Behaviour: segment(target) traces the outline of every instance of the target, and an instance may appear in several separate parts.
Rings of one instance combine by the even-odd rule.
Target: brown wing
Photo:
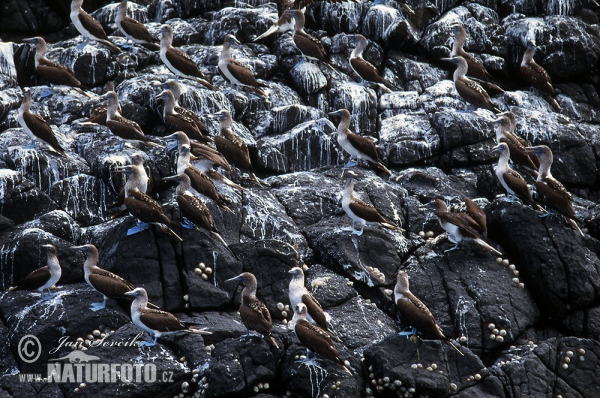
[[[297,0],[293,3],[292,7],[295,9],[301,9],[309,5],[310,4],[318,2],[325,2],[338,3],[343,2],[348,0],[346,0]],[[354,2],[354,0],[349,0],[350,1]]]
[[[139,191],[130,191],[127,198],[123,199],[127,208],[132,215],[141,221],[147,223],[156,222],[171,225],[176,225],[165,215],[161,206],[155,201],[147,195]]]
[[[518,164],[529,168],[533,170],[537,170],[539,166],[539,159],[534,155],[528,153],[520,142],[516,138],[512,133],[505,132],[505,137],[501,138],[500,141],[505,143],[508,145],[510,152],[510,156],[513,161]]]
[[[173,132],[182,131],[191,139],[207,142],[207,139],[201,132],[197,127],[193,120],[186,116],[181,114],[175,113],[177,114],[167,114],[164,118],[164,122],[168,129]]]
[[[74,87],[82,87],[81,83],[75,76],[74,72],[66,66],[50,61],[45,58],[42,58],[36,70],[42,79],[43,79],[54,85],[64,85]]]
[[[468,66],[468,70],[467,74],[474,77],[490,83],[496,83],[495,79],[491,76],[481,61],[471,54],[466,52],[462,49],[459,53],[467,62]],[[496,86],[499,91],[502,92],[505,91]]]
[[[296,323],[295,330],[297,336],[301,343],[306,346],[309,350],[335,362],[342,363],[337,350],[333,343],[329,334],[318,326],[312,324],[304,319],[301,319]]]
[[[166,51],[166,57],[173,66],[182,73],[186,75],[191,76],[198,77],[207,80],[195,62],[184,52],[175,48],[171,48]]]
[[[312,36],[305,33],[295,32],[293,40],[296,45],[305,56],[311,57],[319,60],[326,63],[330,62],[321,41]]]
[[[436,214],[441,220],[452,224],[460,228],[460,231],[463,236],[474,239],[482,237],[479,228],[479,224],[471,217],[467,214],[463,213],[450,212],[442,213],[438,212]]]
[[[387,82],[380,76],[378,71],[376,67],[369,62],[364,59],[360,57],[350,58],[350,63],[353,68],[363,79],[371,82],[375,82],[387,85]]]
[[[445,340],[446,338],[429,309],[417,298],[410,292],[408,292],[403,294],[406,299],[401,298],[397,300],[396,305],[399,312],[401,321],[403,325],[411,326],[432,338]]]
[[[196,156],[205,158],[211,161],[215,164],[223,168],[229,172],[232,168],[227,160],[219,151],[212,148],[206,145],[198,143],[191,143],[191,153]]]
[[[503,176],[504,180],[509,187],[515,192],[515,194],[525,202],[535,207],[535,203],[532,198],[528,187],[526,182],[521,175],[513,170],[509,169]]]
[[[88,121],[92,123],[100,124],[102,125],[106,125],[107,117],[107,107],[105,106],[99,106],[94,109]]]
[[[235,165],[243,169],[252,170],[251,162],[248,147],[236,136],[232,134],[226,138],[227,137],[218,136],[214,137],[215,146],[220,153],[227,159],[229,163],[235,163]]]
[[[178,195],[177,200],[180,210],[184,217],[185,217],[199,227],[216,232],[211,214],[207,206],[198,198],[190,194]]]
[[[462,78],[455,81],[455,86],[458,93],[468,102],[477,107],[490,110],[495,113],[501,113],[492,102],[487,92],[477,83],[467,78]]]
[[[143,41],[150,43],[159,43],[159,40],[152,36],[144,25],[138,21],[129,17],[125,17],[121,22],[121,26],[125,32],[135,39]]]
[[[34,134],[41,140],[47,143],[55,150],[63,156],[67,156],[64,150],[61,146],[56,138],[54,133],[49,124],[39,115],[27,111],[23,113],[23,118],[25,123]]]
[[[203,136],[208,135],[209,133],[207,126],[203,123],[195,113],[189,109],[180,107],[181,106],[176,106],[175,108],[175,112],[184,116],[190,120],[195,124],[197,129],[201,132]]]
[[[135,140],[146,141],[147,139],[140,127],[136,122],[125,118],[119,115],[115,115],[112,119],[107,121],[106,124],[109,128],[113,134],[125,140]]]
[[[249,301],[242,304],[239,311],[243,323],[248,330],[254,330],[264,335],[269,335],[272,330],[272,321],[271,316],[266,306],[261,301],[254,297],[253,299],[244,298],[245,301]]]
[[[212,180],[205,175],[196,168],[194,167],[187,167],[185,170],[185,174],[190,178],[192,187],[197,191],[202,194],[208,197],[217,203],[221,207],[222,207],[231,202],[224,196],[218,192]]]
[[[466,212],[475,222],[477,226],[474,226],[479,232],[485,236],[487,233],[487,222],[486,215],[479,205],[473,201],[465,197]]]
[[[309,293],[302,296],[302,302],[306,305],[307,309],[307,313],[311,316],[318,326],[325,330],[329,329],[325,315],[323,310],[321,306],[313,296]]]
[[[258,88],[259,85],[252,71],[249,67],[238,61],[230,59],[226,66],[229,72],[241,83],[245,85]]]
[[[108,37],[103,29],[101,24],[88,14],[85,12],[79,12],[79,20],[84,28],[93,36],[99,39],[109,41]]]
[[[45,266],[33,271],[21,280],[15,283],[14,290],[36,290],[40,288],[49,280],[50,276],[49,266]]]
[[[552,85],[551,79],[547,72],[539,65],[533,61],[525,65],[520,67],[521,74],[525,81],[529,84],[549,94],[553,97],[556,95],[554,89]]]
[[[353,197],[349,205],[350,209],[354,214],[368,222],[372,222],[389,223],[377,210],[375,207],[357,198]]]
[[[110,298],[128,298],[124,294],[134,289],[134,285],[117,275],[102,269],[96,269],[89,277],[90,283],[97,291]]]
[[[151,329],[161,332],[167,332],[183,330],[187,330],[189,328],[172,314],[161,310],[145,308],[140,315],[140,320]]]
[[[550,208],[572,219],[577,219],[572,203],[572,197],[560,182],[552,178],[547,177],[542,181],[536,181],[536,190],[540,199],[540,201]]]
[[[358,135],[349,131],[348,130],[347,135],[348,140],[353,147],[357,149],[364,154],[372,158],[375,162],[379,162],[377,151],[374,142],[370,138]]]

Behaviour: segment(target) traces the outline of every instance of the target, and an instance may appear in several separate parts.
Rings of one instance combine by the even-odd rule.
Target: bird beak
[[[231,278],[223,282],[225,283],[233,281],[242,281],[244,279],[242,275],[239,275],[233,278]]]
[[[266,32],[257,37],[253,40],[255,42],[264,38],[278,31],[278,25],[273,25],[273,26],[269,28]]]
[[[178,178],[178,176],[176,175],[172,176],[164,177],[163,176],[162,181],[176,181]]]
[[[78,250],[80,250],[86,247],[82,245],[80,246],[72,246],[68,249]]]
[[[496,145],[496,146],[492,148],[492,152],[500,152],[502,147],[501,145]]]
[[[443,58],[439,59],[442,61],[446,61],[454,63],[456,62],[455,58]]]
[[[31,43],[35,44],[37,41],[37,39],[35,38],[25,38],[23,39],[22,40],[22,41],[27,43]]]
[[[130,292],[125,292],[124,295],[133,296],[135,296],[136,293],[133,291],[128,291]]]
[[[329,116],[339,116],[341,115],[341,111],[339,110],[336,111],[328,113]]]
[[[117,172],[121,173],[125,173],[130,171],[130,166],[117,166],[115,170]]]

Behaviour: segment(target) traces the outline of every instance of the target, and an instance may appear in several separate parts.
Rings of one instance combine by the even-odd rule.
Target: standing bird
[[[305,363],[315,365],[316,356],[318,354],[340,365],[348,374],[353,375],[340,357],[338,350],[336,349],[330,336],[327,332],[318,326],[311,323],[306,319],[307,313],[307,307],[303,303],[299,303],[294,310],[294,315],[291,322],[291,326],[300,341],[307,349]],[[314,358],[310,358],[311,352],[315,354]]]
[[[106,125],[107,117],[107,113],[108,105],[103,104],[94,108],[90,117],[87,121],[81,124],[92,123]],[[114,82],[110,81],[105,84],[104,88],[105,94],[112,91],[116,93]],[[106,99],[105,95],[98,97],[94,100],[102,100]],[[122,109],[119,103],[118,105],[117,110],[122,115]]]
[[[104,44],[116,52],[120,52],[122,51],[111,42],[102,27],[102,25],[81,8],[84,0],[72,0],[71,7],[70,17],[75,27],[84,38],[83,42],[78,46],[79,50],[83,48],[88,44],[90,39],[100,42]]]
[[[552,84],[551,78],[545,70],[533,60],[534,52],[535,54],[535,43],[531,40],[527,40],[527,48],[523,56],[520,68],[521,75],[528,84],[538,89],[549,96],[549,102],[558,110],[562,109],[556,100],[556,94]]]
[[[346,181],[344,189],[342,193],[342,206],[347,215],[353,220],[352,229],[352,233],[361,236],[364,230],[365,224],[379,224],[385,228],[397,231],[402,231],[402,229],[392,224],[381,215],[374,206],[363,201],[355,197],[353,192],[354,186],[354,178],[357,178],[357,174],[352,171],[346,170],[344,174]],[[361,224],[361,228],[358,232],[355,228],[356,223]]]
[[[274,33],[279,32],[286,32],[290,30],[294,29],[294,25],[295,23],[292,14],[288,12],[283,12],[278,21],[265,32],[254,39],[255,42],[269,36]]]
[[[72,246],[70,249],[79,250],[87,256],[83,266],[84,270],[84,277],[86,282],[94,289],[103,295],[103,303],[92,303],[90,309],[95,312],[105,308],[106,304],[108,298],[127,298],[126,293],[134,289],[134,285],[128,281],[111,272],[98,267],[99,259],[98,249],[92,244],[77,246]]]
[[[435,205],[435,213],[438,219],[440,226],[448,233],[450,240],[456,243],[454,247],[445,251],[446,252],[458,249],[458,247],[461,241],[473,241],[485,249],[499,255],[503,255],[499,251],[495,249],[486,242],[484,236],[486,232],[486,219],[485,214],[475,202],[471,201],[467,204],[467,209],[468,213],[449,212],[444,201],[440,199],[436,199],[434,203]]]
[[[352,43],[356,45],[355,49],[351,53],[349,62],[351,67],[361,78],[363,83],[368,82],[374,83],[380,87],[385,91],[390,92],[396,89],[393,86],[381,77],[376,67],[363,58],[363,53],[366,48],[368,43],[366,38],[359,34],[354,34],[351,39]]]
[[[173,95],[175,103],[174,110],[175,112],[193,120],[196,125],[197,129],[201,132],[203,136],[208,136],[209,132],[207,127],[203,121],[199,119],[197,115],[191,110],[180,106],[178,102],[181,96],[182,92],[181,86],[175,79],[170,79],[161,85],[164,90],[170,90]]]
[[[500,112],[491,100],[487,92],[476,82],[466,77],[468,66],[467,61],[461,56],[457,56],[450,58],[442,58],[442,60],[451,62],[457,65],[457,68],[454,73],[453,78],[456,90],[463,99],[475,107],[486,109],[498,114]]]
[[[242,294],[242,301],[239,310],[242,322],[247,329],[247,333],[244,337],[250,337],[250,329],[259,333],[269,341],[275,348],[279,348],[278,344],[271,334],[272,330],[272,319],[269,311],[265,304],[256,297],[257,283],[256,277],[251,273],[245,272],[224,282],[237,281],[241,282],[245,285]]]
[[[331,63],[321,41],[314,37],[304,31],[305,21],[305,16],[303,10],[287,10],[286,12],[293,16],[295,23],[294,25],[293,38],[294,43],[301,52],[303,57],[301,63],[306,61],[307,58],[311,60],[320,61],[333,70]]]
[[[90,97],[90,95],[82,90],[87,89],[76,77],[73,71],[67,67],[58,63],[51,61],[45,57],[47,46],[45,40],[41,37],[35,37],[23,39],[24,42],[34,44],[36,49],[35,60],[35,67],[36,71],[41,78],[52,85],[63,85],[72,87],[82,94]],[[53,93],[53,89],[51,88],[40,93],[40,98],[48,96]]]
[[[189,229],[193,229],[197,227],[203,228],[210,232],[216,237],[225,245],[228,246],[214,225],[214,221],[208,208],[199,198],[195,196],[189,191],[191,184],[189,176],[183,173],[178,175],[163,178],[162,180],[179,182],[176,189],[177,201],[181,215],[184,221],[180,223],[182,227]]]
[[[180,332],[199,334],[211,334],[210,332],[198,329],[193,329],[187,324],[183,322],[174,315],[168,312],[152,308],[148,308],[148,295],[144,288],[138,287],[124,294],[135,298],[131,306],[131,317],[132,321],[136,326],[149,334],[149,340],[142,343],[145,346],[155,346],[158,338],[163,336]]]
[[[532,153],[527,152],[526,148],[530,144],[522,138],[517,136],[513,133],[511,121],[509,117],[503,115],[494,121],[496,137],[496,143],[504,142],[509,147],[511,158],[514,162],[531,170],[536,170],[539,166],[539,159]]]
[[[508,145],[502,142],[493,148],[492,151],[500,154],[498,164],[494,168],[495,174],[506,191],[510,202],[514,202],[514,198],[518,197],[525,203],[530,205],[535,209],[544,211],[540,206],[536,204],[532,197],[527,184],[523,177],[509,166],[508,161],[510,155],[510,151]]]
[[[177,81],[180,75],[181,76],[195,80],[212,90],[217,90],[212,84],[208,82],[206,78],[194,61],[184,52],[172,46],[173,36],[173,31],[171,26],[167,25],[163,25],[161,29],[160,54],[160,58],[164,63],[176,76]]]
[[[145,194],[148,193],[148,186],[149,178],[144,167],[143,153],[137,152],[131,155],[131,165],[127,166],[129,175],[129,177],[119,193],[116,201],[107,208],[109,209],[124,206],[125,192],[128,190],[132,190],[136,188],[141,192]],[[135,172],[132,170],[135,169]]]
[[[133,47],[135,43],[143,45],[154,51],[160,50],[159,40],[152,36],[144,25],[136,20],[127,16],[128,0],[121,0],[117,10],[117,14],[115,19],[115,23],[120,31],[124,34],[127,39],[126,44],[122,47]],[[132,44],[127,44],[130,40]]]
[[[576,221],[578,220],[573,207],[573,200],[571,195],[561,183],[552,176],[550,169],[553,162],[553,154],[549,147],[545,145],[540,145],[533,147],[526,148],[528,152],[537,155],[540,161],[540,165],[537,179],[535,183],[536,190],[540,201],[550,209],[554,210],[563,215],[567,218],[569,224],[583,236],[584,236]],[[547,211],[542,217],[548,216],[551,211]]]
[[[122,116],[119,111],[120,107],[117,94],[113,91],[110,91],[103,96],[108,100],[106,125],[114,135],[118,137],[122,140],[119,148],[123,148],[125,142],[132,142],[141,141],[153,147],[159,147],[159,145],[151,141],[146,137],[138,123],[137,123]]]
[[[62,272],[57,256],[56,248],[51,244],[46,244],[41,246],[43,250],[47,252],[47,265],[36,270],[27,275],[26,277],[19,281],[12,287],[7,290],[9,291],[22,290],[38,290],[40,293],[40,299],[46,299],[51,298],[54,294],[50,293],[50,288],[58,282],[61,276]],[[45,297],[44,295],[44,289],[47,289],[48,293]]]
[[[164,90],[154,98],[157,100],[164,100],[163,117],[163,121],[170,132],[182,131],[191,139],[192,139],[204,142],[211,142],[212,140],[208,133],[208,129],[205,130],[206,134],[201,131],[194,119],[181,113],[175,112],[175,99],[172,92],[169,90]]]
[[[488,72],[482,62],[471,54],[467,53],[463,48],[467,36],[465,30],[462,25],[457,24],[453,26],[453,32],[455,35],[450,57],[455,57],[460,56],[464,58],[468,65],[468,69],[467,74],[479,80],[480,84],[486,87],[487,91],[494,91],[502,94],[504,90],[498,86],[496,81]]]
[[[231,46],[235,44],[241,44],[235,37],[233,34],[228,34],[225,38],[219,58],[218,67],[221,72],[234,88],[237,86],[238,88],[247,87],[255,93],[266,97],[266,93],[262,90],[251,69],[246,65],[239,61],[233,60],[231,57]]]
[[[38,139],[51,147],[62,156],[69,157],[58,141],[51,127],[41,116],[30,112],[31,100],[31,93],[29,89],[24,89],[24,97],[19,110],[17,119],[19,124],[31,139],[31,143],[27,146],[23,146],[23,149],[30,149],[35,148],[35,144]]]
[[[351,159],[345,167],[351,167],[356,165],[359,158],[367,161],[378,169],[391,176],[391,172],[380,162],[374,142],[370,138],[357,135],[349,130],[351,120],[351,116],[349,111],[344,108],[328,114],[331,116],[340,116],[340,122],[337,129],[337,140],[340,146],[349,154]]]
[[[334,332],[328,324],[327,317],[321,306],[311,293],[306,289],[304,281],[304,273],[301,267],[295,267],[288,271],[293,276],[289,284],[289,297],[290,303],[293,309],[297,309],[297,305],[301,303],[305,305],[307,309],[306,319],[310,322],[317,325],[321,328],[337,338],[339,340]]]
[[[233,164],[239,168],[248,171],[253,171],[248,147],[244,141],[234,133],[232,128],[233,124],[231,113],[227,110],[221,110],[214,115],[220,122],[219,134],[214,139],[215,145],[218,151],[227,159],[229,163]]]
[[[403,325],[409,325],[423,333],[427,336],[442,341],[450,346],[463,356],[464,355],[451,341],[443,332],[441,328],[437,323],[433,315],[427,307],[416,297],[412,293],[409,289],[409,277],[406,272],[398,271],[397,280],[394,290],[394,298],[397,310],[400,315],[401,321]]]

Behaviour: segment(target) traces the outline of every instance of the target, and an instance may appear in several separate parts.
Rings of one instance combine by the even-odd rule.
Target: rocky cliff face
[[[216,136],[219,124],[208,116],[222,109],[231,109],[235,131],[251,148],[253,168],[266,185],[233,171],[229,177],[246,188],[244,192],[218,187],[231,201],[232,214],[207,201],[226,246],[208,232],[177,229],[184,242],[174,243],[156,229],[125,235],[136,222],[130,215],[112,219],[108,208],[125,182],[115,167],[129,163],[131,153],[142,150],[152,192],[172,219],[180,220],[173,187],[160,179],[173,174],[176,155],[165,148],[132,147],[116,150],[118,141],[105,126],[80,125],[98,103],[67,87],[58,87],[53,95],[41,100],[31,47],[18,43],[0,43],[0,339],[0,397],[144,396],[269,397],[279,396],[320,397],[596,397],[600,396],[600,230],[596,216],[599,210],[600,112],[598,61],[600,54],[599,6],[592,0],[407,1],[414,14],[395,1],[312,4],[307,10],[307,30],[322,40],[336,70],[309,63],[296,65],[301,56],[287,32],[252,43],[278,19],[275,4],[176,0],[155,0],[146,5],[130,4],[130,13],[158,37],[161,23],[173,26],[175,45],[182,48],[221,91],[213,91],[184,78],[181,105],[193,110]],[[464,50],[475,54],[507,91],[491,97],[498,108],[516,113],[516,133],[535,145],[546,144],[554,151],[553,175],[573,194],[575,210],[586,236],[582,237],[559,216],[540,218],[532,208],[504,200],[502,188],[493,173],[495,136],[491,111],[462,112],[466,104],[451,83],[453,67],[439,59],[449,56],[453,37],[451,25],[460,22],[468,32]],[[155,96],[172,75],[153,52],[143,48],[116,54],[94,41],[81,51],[72,26],[62,30],[61,7],[49,11],[41,0],[4,28],[30,35],[54,32],[47,57],[72,68],[79,79],[99,95],[105,82],[115,80],[124,116],[138,122],[147,136],[165,137]],[[205,336],[183,334],[160,338],[157,347],[94,346],[94,341],[121,342],[135,339],[139,331],[130,321],[128,303],[109,300],[106,310],[91,312],[88,305],[102,298],[83,281],[83,256],[68,247],[91,242],[99,248],[102,267],[146,288],[153,303],[213,333]],[[343,107],[352,112],[351,130],[376,139],[380,156],[392,172],[391,178],[357,166],[356,194],[405,231],[399,232],[368,225],[362,237],[349,234],[350,219],[341,208],[342,174],[346,157],[335,138],[337,120],[328,120],[327,113]],[[293,266],[305,266],[308,287],[325,308],[342,342],[336,346],[355,371],[354,378],[326,359],[319,370],[295,362],[305,349],[287,326],[291,317],[287,288]],[[81,338],[86,352],[104,363],[154,363],[161,382],[86,383],[19,382],[19,375],[46,373],[46,363],[71,352],[69,346],[50,353],[63,337]],[[489,239],[504,255],[499,258],[467,242],[452,252],[433,211],[433,199],[444,198],[455,211],[465,198],[479,198],[488,216]],[[411,275],[411,289],[429,308],[447,335],[456,338],[464,357],[438,341],[401,337],[392,292],[399,268]],[[258,277],[258,296],[272,312],[277,350],[259,338],[238,339],[245,331],[237,312],[241,289],[224,281],[246,271]],[[218,72],[217,62],[224,36],[232,32],[243,44],[233,49],[233,57],[251,66],[258,78],[268,86],[268,98],[231,88]],[[60,157],[40,143],[35,150],[20,148],[30,141],[16,121],[24,86],[31,86],[34,112],[46,118],[70,157]],[[39,245],[54,243],[63,271],[56,297],[38,302],[38,293],[5,291],[15,282],[46,263]],[[528,39],[537,42],[536,61],[546,69],[555,84],[560,113],[520,78],[519,65]],[[398,91],[389,93],[359,84],[347,60],[353,48],[348,36],[359,32],[370,40],[365,56]],[[97,9],[93,14],[116,43],[125,41],[114,25],[116,3]],[[37,335],[44,349],[35,364],[21,360],[19,342],[24,335]],[[6,2],[16,9],[24,2]]]

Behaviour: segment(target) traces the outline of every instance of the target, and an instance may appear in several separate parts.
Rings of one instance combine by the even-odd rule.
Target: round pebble
[[[425,232],[423,231],[419,231],[418,234],[420,237],[424,237],[425,236]]]
[[[498,333],[499,335],[499,330],[498,329],[494,329],[493,328],[492,333],[497,335]]]
[[[479,374],[475,374],[474,376],[474,380],[478,381],[481,380],[481,375]]]
[[[183,296],[184,301],[189,301],[189,294],[187,294]]]
[[[279,311],[283,311],[284,307],[284,304],[280,302],[279,301],[276,306]]]
[[[488,329],[492,330],[495,329],[495,325],[493,323],[489,323],[491,324],[488,324]]]
[[[435,364],[431,364],[431,368],[434,370],[438,369],[437,368],[437,364],[433,363]]]
[[[500,264],[504,261],[503,260],[501,257],[497,257],[496,260],[497,263]]]
[[[570,363],[571,359],[569,357],[565,357],[564,360],[565,363]]]
[[[459,339],[460,342],[463,343],[467,342],[467,337],[465,336],[461,336]]]
[[[99,330],[94,330],[93,332],[93,336],[96,337],[100,337],[101,333]]]
[[[412,364],[411,367],[413,370],[416,369],[417,369],[417,365],[416,364]]]
[[[574,354],[572,350],[571,352],[570,350],[566,352],[566,356],[569,357],[573,357]]]
[[[509,265],[509,261],[508,259],[504,259],[502,262],[503,265],[507,266]]]
[[[579,354],[584,355],[585,355],[585,349],[581,348],[579,348],[578,351]]]
[[[495,340],[496,339],[496,335],[494,334],[490,334],[490,338],[491,340]]]
[[[568,369],[569,365],[565,363],[562,365],[562,369],[566,369],[564,370]]]
[[[86,383],[80,383],[79,388],[82,389],[86,387]]]
[[[417,363],[417,368],[422,369],[423,367],[423,365],[419,363],[418,365]]]
[[[435,235],[433,231],[428,231],[425,233],[425,237],[428,238],[433,238]]]
[[[509,269],[514,270],[516,270],[516,266],[514,264],[510,264],[509,267]]]
[[[269,383],[264,383],[263,386],[264,389],[269,389],[270,386]]]
[[[496,341],[502,343],[504,339],[502,336],[497,336],[496,339]]]
[[[458,388],[456,384],[455,383],[451,383],[450,385],[451,389],[456,391]]]
[[[286,311],[282,311],[281,314],[284,318],[288,316],[288,313]]]
[[[524,283],[519,283],[518,286],[519,288],[523,289],[525,287]]]
[[[208,281],[208,275],[207,275],[204,273],[203,272],[201,276],[202,278],[202,279],[206,281],[207,279]]]
[[[212,268],[208,267],[205,269],[205,273],[208,275],[211,275],[213,271]]]
[[[206,267],[205,263],[201,262],[200,264],[199,262],[199,266],[201,269],[205,269]]]
[[[399,380],[394,380],[394,385],[396,385],[398,387],[402,386],[402,382]]]
[[[506,336],[507,334],[506,330],[502,329],[501,329],[499,334],[502,336]]]

